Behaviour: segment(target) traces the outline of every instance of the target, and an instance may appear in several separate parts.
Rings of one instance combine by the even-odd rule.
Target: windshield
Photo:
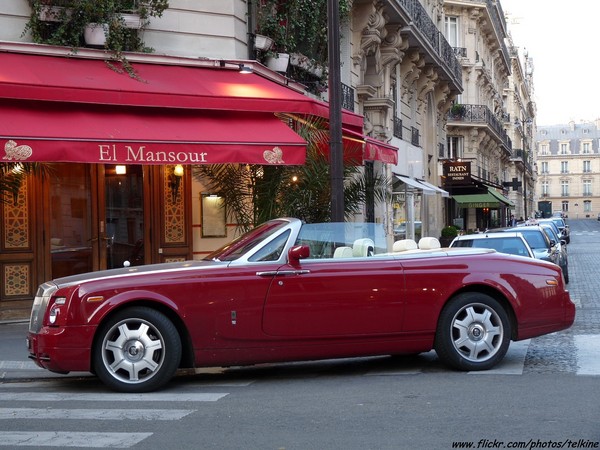
[[[273,220],[260,225],[206,256],[203,260],[233,261],[246,253],[258,244],[264,242],[266,238],[289,224],[289,222],[282,220]]]

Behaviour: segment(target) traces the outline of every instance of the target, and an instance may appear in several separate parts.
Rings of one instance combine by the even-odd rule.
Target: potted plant
[[[136,29],[144,29],[150,22],[150,17],[160,17],[169,5],[168,0],[95,0],[88,1],[67,0],[29,0],[32,12],[22,34],[30,33],[34,42],[55,45],[67,46],[76,49],[86,44],[106,49],[111,55],[110,67],[120,71],[111,62],[120,62],[123,70],[135,77],[135,72],[122,52],[129,51],[152,51],[145,46]],[[54,11],[51,16],[43,13],[49,8],[63,7]],[[103,38],[102,42],[85,40],[91,39],[92,35]],[[130,14],[135,14],[137,18],[131,19]]]
[[[300,58],[295,58],[294,62],[301,61],[305,63],[301,67],[307,71],[314,71],[320,79],[324,74],[322,68],[327,65],[328,56],[327,15],[327,0],[259,0],[257,15],[257,33],[271,37],[275,41],[271,50],[260,56],[267,64],[290,53],[300,54]],[[344,21],[349,15],[350,9],[349,0],[340,0],[340,18]]]
[[[442,247],[449,247],[450,244],[453,240],[458,234],[458,228],[452,225],[450,225],[443,228],[442,228],[441,232],[440,243]]]
[[[466,114],[466,108],[465,106],[461,104],[456,103],[451,107],[450,114],[452,118],[463,118]]]

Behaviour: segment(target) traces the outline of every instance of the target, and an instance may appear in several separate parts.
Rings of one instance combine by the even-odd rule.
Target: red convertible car
[[[453,369],[485,371],[503,359],[511,340],[522,340],[571,327],[575,313],[559,267],[549,262],[503,254],[487,249],[440,248],[404,250],[404,244],[388,249],[384,232],[375,224],[343,223],[306,224],[296,219],[285,218],[268,221],[201,260],[124,268],[60,278],[39,286],[32,310],[27,341],[31,359],[52,372],[91,371],[114,391],[143,392],[158,389],[173,377],[178,368],[243,365],[270,362],[426,352],[435,349],[440,359]],[[424,238],[424,243],[437,242],[433,238]]]

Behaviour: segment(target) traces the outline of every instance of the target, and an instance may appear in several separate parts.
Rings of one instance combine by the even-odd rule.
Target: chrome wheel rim
[[[160,369],[164,362],[165,352],[164,340],[160,332],[151,323],[141,319],[127,319],[115,324],[105,335],[102,346],[102,360],[105,367],[114,378],[122,382],[133,384],[144,382],[153,377]]]
[[[460,309],[453,317],[451,332],[453,345],[456,351],[465,359],[471,362],[481,362],[486,361],[494,356],[501,348],[504,336],[504,328],[501,319],[495,310],[484,304],[477,303],[467,305]]]

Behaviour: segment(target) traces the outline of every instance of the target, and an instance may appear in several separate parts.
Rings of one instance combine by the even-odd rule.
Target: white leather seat
[[[353,256],[353,250],[351,247],[347,246],[340,246],[342,247],[337,247],[334,252],[333,258],[348,258]]]
[[[352,249],[354,257],[361,257],[372,256],[374,251],[374,243],[372,239],[366,238],[358,239],[353,243]]]
[[[419,240],[418,246],[420,250],[425,250],[438,249],[442,247],[438,239],[433,237],[424,237]]]
[[[410,250],[414,250],[418,249],[418,246],[416,242],[412,239],[403,239],[395,242],[394,241],[393,248],[393,252],[401,252]]]

